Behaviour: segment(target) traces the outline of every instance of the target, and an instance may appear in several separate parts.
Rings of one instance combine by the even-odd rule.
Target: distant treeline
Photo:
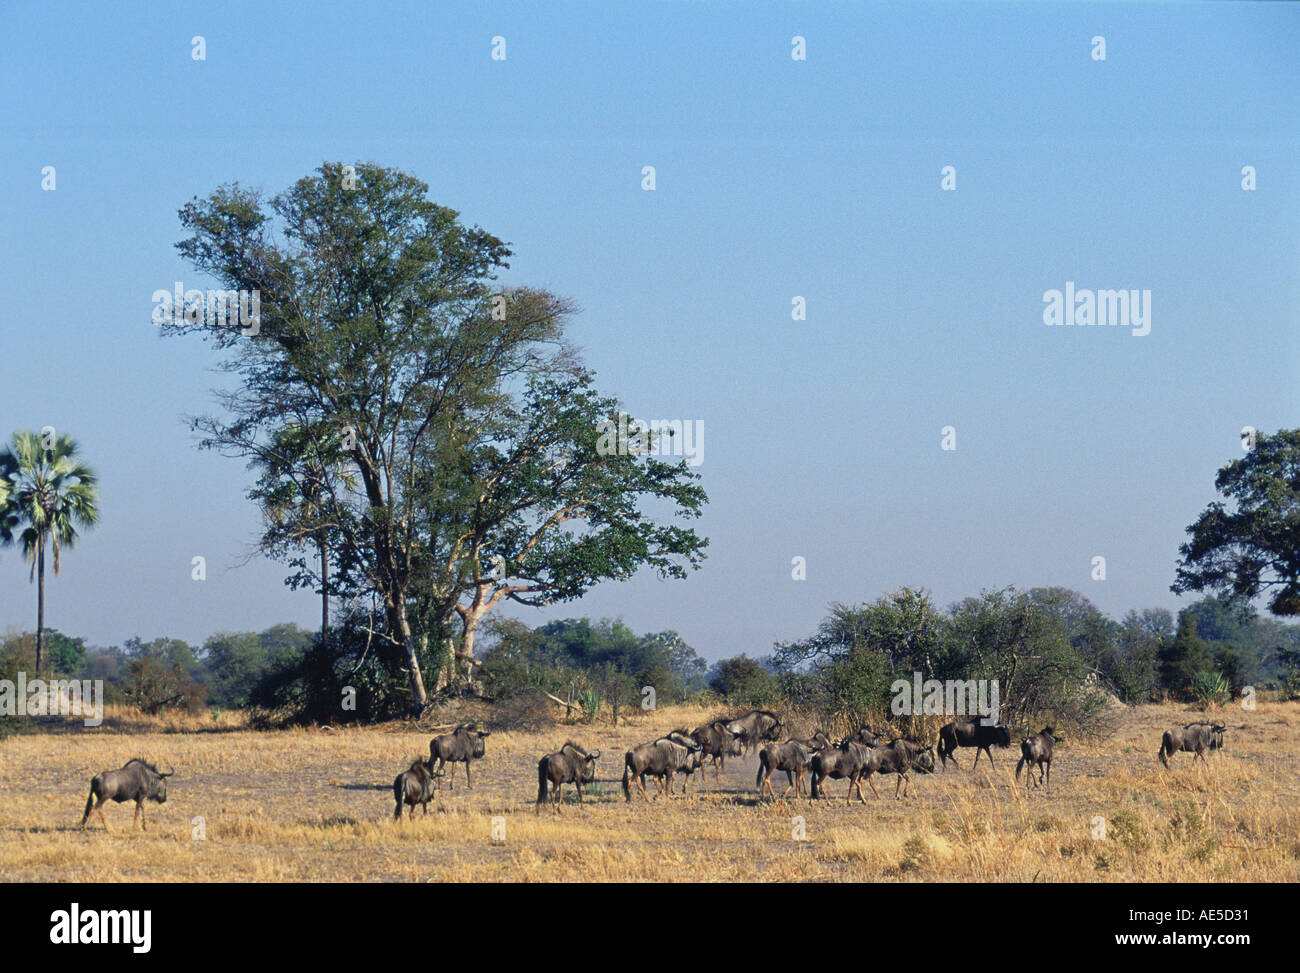
[[[863,605],[834,604],[814,635],[778,645],[760,659],[740,654],[710,665],[673,630],[639,635],[618,620],[566,619],[531,627],[518,619],[491,619],[478,660],[444,691],[449,695],[468,693],[503,702],[549,697],[589,720],[648,703],[662,705],[691,700],[739,706],[786,706],[832,718],[838,713],[888,711],[894,681],[921,672],[923,679],[998,679],[1003,713],[1014,720],[1049,711],[1063,721],[1083,726],[1112,697],[1128,704],[1167,699],[1223,704],[1246,688],[1300,697],[1300,629],[1209,596],[1174,614],[1161,608],[1130,612],[1121,620],[1110,619],[1078,592],[1061,588],[989,591],[940,610],[925,591],[905,588]],[[318,721],[385,719],[402,713],[408,703],[392,673],[405,654],[378,636],[371,620],[358,616],[332,631],[324,646],[316,633],[286,623],[258,632],[219,632],[197,647],[175,638],[129,639],[120,647],[88,647],[84,640],[50,629],[44,637],[54,676],[105,680],[105,699],[155,713],[170,707],[277,710],[287,718]],[[8,634],[0,644],[0,679],[33,669],[34,634]]]

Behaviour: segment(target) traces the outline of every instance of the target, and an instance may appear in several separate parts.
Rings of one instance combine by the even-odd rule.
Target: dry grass
[[[695,778],[688,795],[626,804],[620,789],[622,754],[628,747],[675,726],[699,724],[710,713],[681,707],[643,715],[636,727],[558,728],[541,734],[494,732],[468,792],[462,774],[427,817],[393,823],[391,778],[427,747],[429,731],[401,724],[362,729],[253,732],[234,714],[148,720],[118,710],[97,730],[55,726],[0,742],[0,874],[10,881],[481,881],[1246,881],[1297,882],[1300,870],[1300,704],[1263,704],[1255,712],[1225,710],[1228,746],[1203,768],[1181,753],[1168,771],[1155,758],[1162,729],[1197,718],[1180,707],[1141,707],[1126,712],[1114,737],[1100,744],[1069,743],[1059,747],[1051,792],[1015,786],[1015,750],[996,751],[997,769],[970,770],[971,751],[960,751],[963,770],[913,778],[912,798],[895,802],[890,778],[878,783],[882,799],[846,807],[844,782],[831,782],[832,801],[756,802],[754,757],[730,761],[721,780]],[[149,832],[131,831],[131,804],[106,806],[111,835],[95,821],[86,834],[77,828],[91,775],[138,755],[175,766],[166,805],[148,804]],[[537,758],[570,737],[603,752],[600,779],[581,808],[569,788],[563,814],[534,814]],[[1106,839],[1092,837],[1097,817],[1106,820]],[[504,824],[504,841],[493,841],[494,816]]]

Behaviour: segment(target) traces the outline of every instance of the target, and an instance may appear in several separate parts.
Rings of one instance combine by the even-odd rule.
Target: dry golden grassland
[[[962,769],[913,777],[912,797],[895,801],[893,778],[878,779],[881,798],[845,805],[846,783],[830,781],[831,801],[756,801],[756,756],[730,760],[721,780],[695,775],[690,792],[656,800],[625,802],[620,784],[624,750],[677,726],[696,726],[712,713],[680,707],[638,715],[632,726],[563,727],[537,734],[494,732],[473,771],[474,790],[465,790],[463,766],[427,816],[394,823],[391,779],[427,748],[431,732],[405,723],[360,729],[252,731],[228,716],[145,721],[120,710],[93,731],[69,724],[0,741],[0,874],[8,881],[1002,881],[1299,881],[1300,877],[1300,703],[1261,703],[1253,713],[1230,708],[1214,715],[1229,725],[1225,750],[1194,766],[1190,754],[1178,754],[1168,771],[1155,759],[1162,730],[1201,718],[1182,706],[1148,706],[1126,710],[1115,735],[1101,743],[1067,741],[1058,748],[1051,788],[1029,791],[1013,779],[1018,747],[995,751],[996,767],[971,770],[972,750],[959,750]],[[165,805],[147,804],[149,831],[132,830],[132,804],[105,806],[111,834],[94,817],[87,833],[78,829],[91,775],[138,755],[176,769]],[[598,779],[581,808],[568,787],[562,814],[534,812],[537,758],[568,739],[602,751]],[[504,822],[504,841],[493,841],[494,816]],[[1105,819],[1106,838],[1094,839],[1098,818]],[[801,817],[806,840],[794,839]]]

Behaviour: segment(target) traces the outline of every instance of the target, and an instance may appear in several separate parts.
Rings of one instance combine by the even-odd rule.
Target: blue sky
[[[1213,473],[1240,452],[1240,428],[1295,427],[1300,395],[1300,6],[1279,4],[522,4],[296,5],[266,3],[87,9],[71,4],[0,4],[6,50],[0,63],[0,337],[0,432],[52,425],[77,437],[101,477],[102,526],[83,540],[47,588],[47,624],[102,645],[165,633],[198,642],[214,631],[317,622],[315,596],[283,588],[281,567],[249,556],[258,526],[241,461],[197,451],[182,416],[208,410],[219,378],[205,345],[160,337],[150,321],[152,292],[179,279],[205,286],[177,257],[178,207],[232,179],[276,193],[326,160],[397,165],[429,183],[432,197],[513,244],[509,282],[545,286],[578,302],[572,333],[605,389],[638,416],[702,420],[710,560],[687,581],[605,584],[580,601],[521,617],[621,616],[636,630],[676,629],[708,658],[769,652],[773,642],[810,633],[831,601],[866,601],[903,584],[928,587],[942,604],[1002,584],[1073,586],[1110,613],[1180,603],[1168,590],[1184,529],[1213,497]],[[1152,330],[1045,327],[1042,294],[1066,285],[1152,291]],[[0,628],[34,626],[35,592],[17,550],[0,551]],[[190,580],[192,556],[208,559],[207,581]],[[940,170],[956,167],[957,190],[940,191]],[[807,61],[791,60],[792,36],[806,37]],[[1090,579],[1093,556],[1107,557],[1107,580]],[[41,191],[41,168],[56,166],[57,189]],[[791,580],[792,557],[807,558],[807,581]],[[656,167],[656,191],[641,190],[642,166]],[[791,320],[793,296],[807,299],[807,321]],[[946,425],[957,428],[957,450],[939,448]],[[490,58],[493,36],[506,38],[506,61]],[[1257,190],[1240,188],[1245,165],[1257,169]],[[205,38],[206,61],[191,59],[193,36]],[[1105,37],[1106,61],[1091,58],[1095,35]]]

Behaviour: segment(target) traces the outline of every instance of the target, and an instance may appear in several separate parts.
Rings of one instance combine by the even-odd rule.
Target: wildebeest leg
[[[143,801],[137,801],[135,812],[133,816],[133,822],[132,826],[134,830],[136,823],[140,820],[143,810]]]
[[[105,828],[106,832],[109,832],[110,830],[102,810],[104,802],[105,801],[101,798],[95,809],[98,813]]]
[[[467,789],[472,789],[472,783],[470,777],[470,760],[466,758],[465,765],[466,763]]]
[[[865,775],[866,779],[874,794],[876,798],[880,798],[871,775]]]
[[[1050,757],[1046,762],[1046,766],[1047,774],[1046,772],[1048,790],[1050,788],[1050,772],[1051,762]]]
[[[978,758],[981,752],[981,748],[977,748],[975,758],[973,764],[973,770],[978,764]]]
[[[645,800],[650,801],[650,799],[645,788],[645,773],[643,772],[636,777],[638,786]]]
[[[583,795],[582,782],[580,779],[576,784],[578,794],[579,804],[582,805],[583,803]]]

